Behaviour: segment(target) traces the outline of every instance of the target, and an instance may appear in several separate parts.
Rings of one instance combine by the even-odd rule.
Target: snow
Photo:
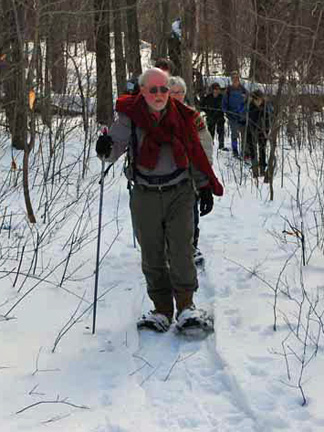
[[[201,219],[200,247],[206,259],[206,270],[200,273],[196,304],[214,308],[216,332],[204,338],[182,338],[171,330],[165,334],[136,331],[136,318],[150,307],[141,270],[139,247],[134,242],[128,204],[129,196],[120,160],[108,174],[104,188],[103,222],[96,333],[92,335],[92,306],[94,291],[98,224],[100,163],[94,153],[95,125],[90,120],[90,160],[83,179],[83,146],[89,143],[84,137],[82,119],[54,118],[52,142],[57,156],[50,161],[48,129],[37,123],[38,140],[30,157],[30,191],[37,222],[33,227],[27,222],[22,185],[22,154],[13,151],[19,171],[11,171],[11,152],[7,134],[1,131],[0,158],[0,430],[14,432],[62,431],[67,432],[160,432],[168,430],[178,432],[258,432],[283,431],[320,432],[324,430],[324,416],[322,408],[324,368],[322,319],[324,287],[323,238],[322,136],[317,132],[318,145],[313,151],[293,149],[284,141],[277,156],[274,201],[269,202],[269,185],[252,179],[250,168],[226,154],[214,152],[214,169],[225,186],[225,197],[215,199],[214,212]],[[93,90],[95,75],[89,72],[94,62],[93,54],[87,54],[87,61],[69,61],[69,83],[76,88],[76,69],[81,70],[86,88],[86,101],[90,114],[94,108]],[[306,265],[302,265],[301,239],[293,235],[293,228],[305,231]],[[57,97],[58,104],[71,107],[71,95],[66,99]],[[74,110],[79,110],[82,102],[76,94],[72,99]],[[142,59],[148,65],[149,49],[145,49]],[[303,407],[302,388],[307,402]]]
[[[20,173],[17,187],[7,181],[11,160],[11,148],[2,145],[0,210],[2,218],[7,207],[7,215],[1,228],[0,355],[0,431],[64,431],[93,432],[174,431],[225,432],[290,431],[316,432],[324,430],[324,416],[322,410],[324,367],[322,330],[314,311],[322,317],[324,284],[323,254],[316,245],[313,212],[320,211],[319,200],[308,201],[317,191],[317,171],[304,150],[298,154],[301,170],[300,202],[307,239],[307,266],[301,266],[301,246],[298,238],[282,233],[291,230],[287,221],[300,228],[301,218],[295,201],[298,176],[294,149],[285,149],[284,188],[280,187],[281,159],[275,177],[275,200],[269,202],[269,186],[252,179],[249,168],[225,154],[214,154],[214,168],[225,185],[225,197],[215,199],[214,211],[201,220],[200,247],[206,259],[206,271],[199,274],[200,287],[196,297],[196,303],[212,306],[215,312],[215,333],[205,338],[191,339],[178,336],[171,330],[167,334],[137,333],[135,322],[140,313],[150,307],[140,266],[140,249],[134,246],[128,203],[129,198],[121,160],[105,179],[102,242],[96,334],[92,335],[92,310],[98,217],[100,164],[92,150],[89,170],[84,180],[80,177],[81,150],[72,133],[65,144],[64,165],[69,166],[67,178],[56,176],[53,186],[49,178],[45,195],[42,169],[37,148],[31,157],[30,183],[37,224],[31,227],[26,219]],[[298,386],[303,352],[307,362],[301,380],[307,403],[305,407]],[[45,196],[51,196],[47,219],[43,222]],[[32,262],[38,234],[40,241],[37,263]],[[277,330],[274,332],[274,301],[277,296]],[[25,250],[17,281],[14,285],[23,245]],[[299,339],[295,336],[301,309]],[[22,155],[16,154],[19,166]],[[305,334],[309,338],[304,350]],[[67,327],[67,332],[58,338]]]

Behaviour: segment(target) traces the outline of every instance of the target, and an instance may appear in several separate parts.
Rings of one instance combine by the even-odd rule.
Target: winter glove
[[[199,190],[200,206],[200,215],[201,217],[206,215],[211,212],[211,211],[213,207],[213,202],[214,202],[212,193],[211,189],[207,188],[203,188]]]
[[[110,136],[105,133],[102,135],[100,135],[97,141],[96,145],[96,149],[97,155],[101,160],[105,160],[109,158],[112,148],[113,142]]]

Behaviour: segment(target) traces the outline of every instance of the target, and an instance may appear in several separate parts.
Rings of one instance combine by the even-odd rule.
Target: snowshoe
[[[169,319],[164,315],[155,311],[150,311],[147,313],[142,315],[142,317],[138,320],[137,324],[137,328],[140,329],[147,329],[162,333],[168,331],[169,328],[171,324]]]
[[[189,308],[185,309],[181,312],[177,318],[176,329],[179,333],[185,332],[185,333],[189,330],[193,330],[197,329],[202,330],[206,332],[210,332],[214,331],[214,320],[212,315],[205,310],[198,308],[197,309],[194,305]]]
[[[195,266],[199,268],[204,267],[205,261],[205,260],[199,248],[195,248],[194,255],[194,260]]]

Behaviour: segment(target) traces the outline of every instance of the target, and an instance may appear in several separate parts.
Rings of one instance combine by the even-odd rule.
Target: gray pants
[[[174,310],[173,299],[175,299],[177,311],[179,312],[192,304],[193,293],[198,287],[197,274],[193,259],[193,207],[195,200],[195,194],[191,182],[187,181],[175,187],[161,191],[149,189],[135,184],[131,194],[130,206],[135,234],[141,247],[142,261],[142,269],[146,279],[148,294],[158,312],[162,313],[172,318]]]

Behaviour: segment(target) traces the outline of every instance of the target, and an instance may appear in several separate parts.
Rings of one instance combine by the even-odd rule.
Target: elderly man
[[[173,319],[175,302],[177,312],[176,317],[178,327],[203,325],[201,310],[194,308],[193,296],[198,287],[197,275],[193,259],[193,206],[195,199],[195,187],[200,193],[200,210],[202,215],[209,213],[214,205],[212,193],[221,196],[224,189],[215,176],[200,143],[195,125],[195,114],[192,109],[169,97],[168,76],[158,68],[151,68],[139,77],[140,95],[123,95],[117,100],[116,109],[118,116],[107,135],[98,139],[96,150],[99,157],[114,162],[129,148],[129,165],[125,172],[132,184],[130,207],[135,235],[141,247],[142,261],[142,269],[146,279],[148,295],[154,304],[154,310],[144,315],[138,322],[139,327],[145,326],[161,332],[167,331]]]

